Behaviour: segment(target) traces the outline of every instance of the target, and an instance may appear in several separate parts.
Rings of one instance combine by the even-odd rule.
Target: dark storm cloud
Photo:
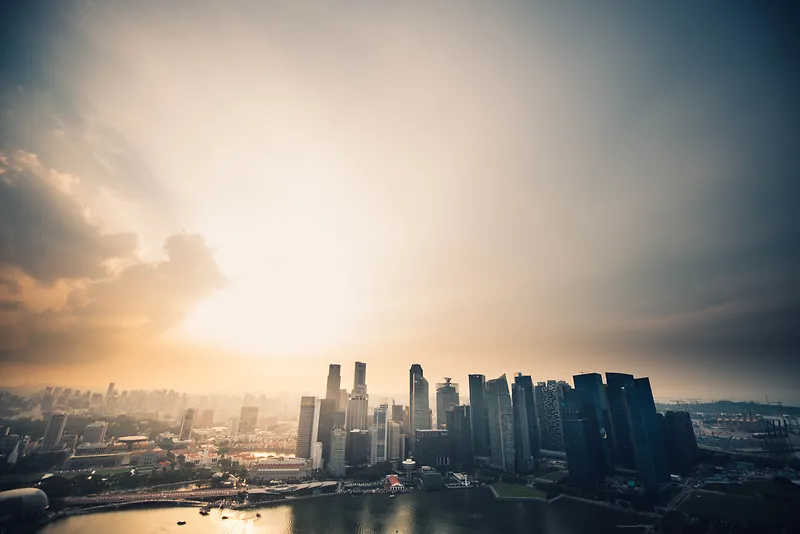
[[[132,233],[105,234],[87,220],[84,209],[68,191],[74,178],[42,167],[35,156],[17,151],[0,164],[0,253],[0,265],[15,266],[31,276],[49,284],[59,278],[96,278],[105,274],[104,262],[116,258],[131,258],[137,246],[137,235]]]

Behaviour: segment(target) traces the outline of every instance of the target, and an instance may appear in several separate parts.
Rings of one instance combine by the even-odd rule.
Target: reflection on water
[[[215,510],[207,517],[201,516],[196,508],[141,509],[71,517],[44,527],[41,534],[87,534],[113,532],[121,534],[170,534],[174,533],[221,534],[294,534],[318,533],[339,534],[387,532],[392,533],[452,533],[521,532],[539,534],[566,534],[592,532],[615,532],[617,523],[636,525],[647,522],[633,515],[623,515],[601,507],[565,501],[552,505],[536,502],[497,502],[484,490],[457,490],[444,492],[403,494],[391,499],[384,495],[347,496],[343,495],[297,501],[287,504],[246,511]],[[188,522],[184,527],[176,524],[181,520]]]

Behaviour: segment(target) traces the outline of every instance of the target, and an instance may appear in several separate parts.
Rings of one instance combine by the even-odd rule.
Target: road
[[[157,499],[170,499],[181,500],[185,499],[200,500],[215,498],[223,498],[236,496],[241,490],[237,489],[206,489],[202,490],[180,491],[135,494],[125,493],[108,494],[82,497],[68,497],[63,500],[67,505],[96,504],[102,504],[122,502],[147,501]]]

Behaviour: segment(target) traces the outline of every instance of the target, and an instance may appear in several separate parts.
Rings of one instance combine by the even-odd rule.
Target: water
[[[564,500],[557,503],[495,501],[487,489],[457,490],[429,493],[419,492],[398,495],[394,500],[385,495],[350,496],[342,495],[316,498],[245,511],[213,510],[206,518],[200,515],[197,508],[164,508],[117,511],[71,517],[52,523],[41,530],[39,534],[88,534],[113,532],[117,534],[287,534],[326,533],[330,534],[371,533],[407,533],[466,534],[489,533],[573,534],[618,532],[616,524],[636,525],[648,522],[632,514],[623,514],[601,507]],[[179,520],[188,521],[184,527],[176,525]],[[638,532],[627,527],[624,532]],[[222,515],[230,518],[222,521]]]

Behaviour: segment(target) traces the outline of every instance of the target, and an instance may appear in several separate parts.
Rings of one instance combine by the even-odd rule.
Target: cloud
[[[155,336],[178,324],[199,301],[227,283],[215,260],[213,251],[200,235],[184,233],[169,236],[162,245],[166,260],[144,262],[135,255],[139,238],[135,233],[104,233],[102,222],[93,218],[91,209],[84,204],[79,177],[43,167],[35,155],[22,151],[14,151],[0,159],[0,245],[0,361],[46,361],[79,358],[89,359],[107,357],[123,344],[135,344],[145,338]]]
[[[139,238],[133,233],[120,233],[106,234],[91,220],[85,207],[81,205],[76,191],[80,183],[77,177],[44,168],[35,155],[17,150],[1,160],[0,167],[3,171],[0,181],[0,265],[15,266],[39,280],[50,283],[59,278],[97,278],[108,274],[108,261],[131,259],[136,251]]]

